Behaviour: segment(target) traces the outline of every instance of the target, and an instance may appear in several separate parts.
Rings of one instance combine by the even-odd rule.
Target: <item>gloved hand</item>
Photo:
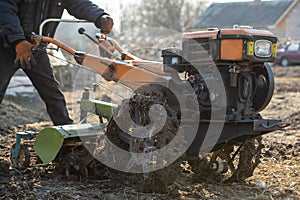
[[[95,23],[96,27],[97,27],[102,30],[100,31],[105,34],[109,34],[112,30],[112,28],[114,24],[113,19],[108,15],[106,14],[99,16]]]
[[[23,40],[17,44],[15,48],[16,54],[15,64],[16,64],[22,68],[23,69],[31,69],[31,66],[36,64],[36,61],[32,53],[32,48],[35,46],[26,40]]]

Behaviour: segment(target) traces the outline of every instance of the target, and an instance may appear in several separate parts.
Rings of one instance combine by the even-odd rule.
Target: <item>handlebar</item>
[[[64,19],[54,18],[50,18],[45,20],[40,24],[39,29],[39,35],[42,35],[43,29],[46,24],[50,22],[60,22],[75,23],[93,23],[85,20],[69,19]]]
[[[38,46],[42,43],[42,42],[55,44],[57,46],[62,49],[66,51],[70,54],[75,56],[76,50],[50,37],[38,35],[34,33],[32,33],[32,39],[37,47]]]
[[[73,56],[78,64],[83,65],[93,70],[99,74],[103,77],[108,81],[120,81],[124,85],[134,90],[135,90],[148,83],[157,82],[161,84],[168,84],[170,77],[163,72],[163,67],[162,63],[150,61],[141,60],[138,58],[129,54],[122,55],[122,60],[113,60],[109,58],[105,57],[97,56],[74,50],[70,47],[50,37],[33,34],[32,39],[37,47],[43,43],[51,43],[64,50]],[[114,40],[108,38],[103,42],[110,42],[117,48],[123,52],[121,48]]]
[[[111,38],[107,37],[104,33],[100,33],[96,35],[98,41],[95,40],[89,36],[90,40],[91,39],[98,45],[111,56],[119,60],[141,60],[137,57],[129,54],[123,49],[121,47],[116,41]],[[69,19],[50,18],[45,20],[41,23],[41,24],[39,28],[39,35],[33,33],[32,37],[35,42],[37,46],[42,42],[48,43],[52,43],[59,47],[59,48],[63,49],[72,55],[74,55],[76,51],[73,49],[62,43],[57,41],[52,38],[44,36],[42,36],[43,29],[46,24],[50,22],[57,22],[78,23],[93,23],[85,20]],[[116,55],[112,53],[115,49],[117,51],[121,54],[121,58],[116,57]],[[78,33],[86,35],[88,34],[84,34],[85,29],[80,29]]]

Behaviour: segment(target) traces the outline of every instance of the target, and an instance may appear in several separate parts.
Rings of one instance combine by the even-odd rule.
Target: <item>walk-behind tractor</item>
[[[182,48],[166,48],[162,50],[162,62],[143,60],[127,53],[112,39],[102,35],[97,39],[101,50],[107,57],[92,55],[77,51],[52,38],[39,35],[32,35],[37,49],[45,43],[53,43],[59,48],[74,56],[77,63],[87,67],[99,74],[107,81],[114,81],[133,90],[131,97],[123,100],[120,105],[88,98],[88,91],[85,91],[80,103],[82,122],[87,114],[91,112],[99,116],[99,123],[95,124],[85,123],[70,125],[47,127],[37,133],[17,133],[17,143],[13,146],[11,159],[14,167],[27,167],[30,163],[29,152],[21,142],[21,138],[34,138],[33,149],[39,160],[46,164],[52,162],[65,169],[67,175],[75,171],[88,176],[95,174],[105,165],[126,173],[140,173],[145,174],[144,184],[150,187],[168,185],[180,174],[182,166],[189,166],[193,172],[201,177],[222,175],[222,180],[231,182],[243,180],[253,175],[254,170],[260,162],[260,155],[262,147],[261,135],[284,128],[287,124],[278,119],[265,119],[259,114],[270,103],[274,88],[274,77],[269,62],[275,61],[277,38],[270,32],[243,26],[235,26],[231,29],[211,29],[203,31],[184,33],[182,37]],[[113,51],[118,51],[120,56],[116,56]],[[85,34],[82,28],[79,33]]]

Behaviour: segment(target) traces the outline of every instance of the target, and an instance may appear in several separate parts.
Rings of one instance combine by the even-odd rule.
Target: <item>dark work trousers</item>
[[[47,111],[54,125],[58,125],[71,124],[73,121],[69,117],[64,96],[60,89],[59,84],[55,79],[52,67],[50,63],[48,55],[44,52],[34,52],[34,56],[38,64],[33,66],[28,70],[23,70],[29,78],[43,100],[45,102]],[[14,62],[16,53],[13,47],[3,48],[0,40],[0,104],[3,99],[10,80],[14,74],[19,68],[15,66]]]

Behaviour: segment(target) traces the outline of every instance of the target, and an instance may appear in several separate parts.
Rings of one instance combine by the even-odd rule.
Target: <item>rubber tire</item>
[[[264,66],[262,67],[255,68],[254,71],[257,75],[263,75],[265,78],[265,82],[266,80],[264,87],[263,87],[256,91],[253,97],[253,108],[255,109],[256,113],[258,113],[265,109],[270,102],[272,98],[274,91],[275,84],[274,79],[274,75],[271,67],[268,63],[264,63]]]
[[[280,61],[280,65],[284,67],[288,66],[289,64],[289,63],[288,59],[284,57],[284,59],[283,57]]]

